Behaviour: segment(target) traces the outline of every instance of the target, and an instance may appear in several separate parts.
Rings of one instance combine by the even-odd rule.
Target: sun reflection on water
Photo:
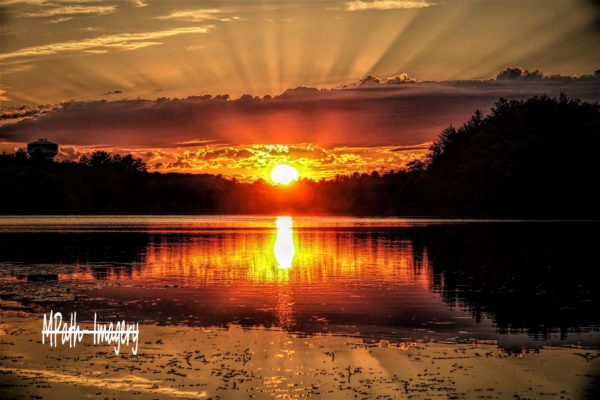
[[[431,275],[427,254],[423,249],[415,248],[414,243],[399,234],[364,229],[363,225],[338,227],[327,223],[306,228],[306,220],[301,217],[279,216],[266,219],[263,225],[256,227],[253,220],[248,223],[238,223],[237,228],[227,225],[222,229],[208,228],[187,233],[174,234],[169,231],[153,233],[148,238],[148,244],[132,261],[127,273],[119,273],[119,268],[104,275],[102,279],[115,280],[130,280],[138,284],[174,284],[192,287],[207,287],[226,286],[250,294],[261,285],[329,288],[337,293],[354,284],[373,286],[381,285],[430,287]],[[78,272],[60,275],[58,279],[95,279],[94,272],[87,269],[84,262]],[[259,298],[265,298],[265,288],[261,286]],[[311,296],[304,292],[303,297]]]
[[[295,247],[293,237],[293,219],[289,216],[278,216],[275,222],[277,231],[276,232],[276,237],[273,249],[278,268],[283,269],[288,269],[292,267],[292,263],[295,255]]]

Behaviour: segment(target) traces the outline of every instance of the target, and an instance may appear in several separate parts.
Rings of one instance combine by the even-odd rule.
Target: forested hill
[[[451,127],[445,129],[431,149],[427,166],[421,182],[423,193],[431,193],[432,206],[440,213],[504,216],[573,217],[582,218],[600,215],[598,208],[600,204],[597,185],[600,177],[600,105],[571,100],[562,95],[558,100],[545,97],[532,98],[525,101],[512,101],[500,100],[485,118],[478,112],[463,126],[458,129]]]
[[[449,127],[441,133],[425,160],[411,164],[409,169],[385,173],[357,174],[319,182],[303,180],[285,188],[274,187],[263,182],[242,183],[211,175],[167,174],[149,173],[140,159],[100,152],[84,157],[78,162],[40,162],[30,159],[22,152],[0,155],[0,214],[70,214],[119,213],[136,214],[287,213],[472,217],[574,219],[596,219],[600,217],[600,197],[598,187],[600,168],[600,106],[562,97],[558,99],[536,97],[523,101],[499,100],[487,116],[478,111],[461,128]]]

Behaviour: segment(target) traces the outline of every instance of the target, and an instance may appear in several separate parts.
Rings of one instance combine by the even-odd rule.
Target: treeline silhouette
[[[502,224],[488,223],[466,224],[446,224],[409,228],[403,230],[414,245],[414,256],[424,253],[432,272],[431,286],[449,305],[467,308],[478,322],[485,316],[490,316],[501,333],[526,331],[531,335],[544,338],[557,331],[563,339],[570,332],[579,331],[598,325],[599,317],[596,311],[600,305],[600,297],[593,295],[600,273],[597,269],[588,267],[595,263],[593,249],[600,236],[587,223],[576,223],[572,224],[545,222],[538,224]]]
[[[563,218],[586,219],[599,217],[600,191],[596,189],[600,168],[598,157],[600,146],[600,107],[598,103],[587,103],[561,95],[558,99],[542,96],[520,101],[500,99],[486,117],[478,110],[462,127],[447,127],[432,145],[426,159],[409,164],[406,169],[384,173],[354,174],[321,181],[302,180],[288,187],[272,186],[262,180],[246,183],[206,174],[150,173],[141,159],[130,156],[97,152],[82,157],[79,162],[46,162],[28,158],[24,151],[0,155],[0,186],[4,194],[0,198],[0,214],[26,214],[144,213],[173,214],[266,213],[443,216],[517,218]]]

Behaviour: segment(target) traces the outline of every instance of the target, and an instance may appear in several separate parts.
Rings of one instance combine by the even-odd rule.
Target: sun
[[[287,185],[294,181],[298,181],[299,175],[298,170],[289,165],[285,164],[279,164],[272,169],[271,175],[271,179],[274,183],[278,184]]]

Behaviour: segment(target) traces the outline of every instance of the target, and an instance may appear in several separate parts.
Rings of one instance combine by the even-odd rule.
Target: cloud
[[[9,101],[9,97],[5,94],[7,93],[6,90],[1,87],[0,88],[0,102],[7,101]]]
[[[539,71],[538,70],[530,71],[522,67],[508,67],[499,72],[495,79],[499,81],[513,81],[517,80],[532,81],[541,81],[545,80],[554,81],[569,81],[600,80],[600,70],[595,71],[593,74],[586,74],[579,76],[557,75],[546,75]]]
[[[0,5],[4,6],[23,5],[40,5],[45,3],[49,0],[2,0],[2,2]]]
[[[152,171],[164,172],[181,172],[222,174],[239,178],[243,180],[253,180],[257,178],[267,178],[272,166],[281,163],[291,164],[300,170],[302,176],[313,179],[330,178],[338,174],[347,174],[349,164],[353,172],[366,173],[374,170],[383,171],[396,170],[404,167],[411,161],[423,158],[431,143],[426,143],[399,151],[389,146],[361,147],[332,147],[328,148],[309,143],[289,145],[268,145],[264,144],[246,145],[224,145],[200,143],[194,148],[181,147],[144,149],[140,148],[109,148],[105,150],[117,153],[130,153],[145,160]],[[83,154],[98,150],[97,148],[74,146],[60,146],[59,159],[75,161]]]
[[[345,9],[348,11],[380,10],[409,9],[427,8],[435,5],[437,3],[425,0],[375,0],[371,1],[363,0],[345,1]]]
[[[119,90],[110,90],[104,93],[103,92],[103,96],[118,95],[123,93],[123,91]]]
[[[56,110],[60,106],[46,105],[41,105],[37,106],[32,106],[10,107],[0,107],[0,126],[6,123],[15,123],[29,117],[34,117],[36,118],[49,111]]]
[[[56,7],[62,4],[73,5],[84,4],[99,3],[104,0],[1,0],[1,5],[5,6],[12,5],[42,6],[51,6]]]
[[[520,67],[507,67],[503,70],[499,72],[493,80],[459,81],[449,81],[459,85],[463,85],[467,83],[481,85],[495,81],[522,81],[534,82],[537,81],[555,82],[596,81],[600,81],[600,70],[597,70],[590,74],[576,75],[547,75],[537,70],[529,71],[527,68]],[[384,78],[369,75],[355,82],[340,86],[339,89],[389,89],[395,85],[401,85],[412,84],[420,81],[406,73],[401,73],[396,75]],[[311,90],[308,88],[304,90]]]
[[[402,73],[387,78],[384,83],[391,84],[412,83],[415,83],[417,80],[406,73]]]
[[[116,12],[118,8],[114,5],[101,6],[97,5],[79,5],[57,6],[53,6],[53,3],[43,3],[43,5],[50,5],[50,7],[45,7],[33,12],[26,12],[19,14],[23,17],[36,18],[59,17],[63,17],[77,15],[104,15]]]
[[[23,119],[21,118],[32,116],[38,116],[40,113],[37,108],[26,108],[22,109],[18,109],[14,110],[13,109],[0,112],[0,120]]]
[[[166,20],[171,20],[193,22],[201,22],[211,20],[226,22],[240,19],[236,16],[232,17],[225,17],[226,11],[219,9],[195,9],[193,10],[186,10],[174,11],[167,15],[159,16],[158,15],[157,19]]]
[[[385,78],[380,78],[370,75],[363,78],[356,82],[344,85],[340,88],[345,89],[351,89],[366,88],[370,89],[377,88],[382,88],[391,85],[395,85],[416,83],[418,81],[416,79],[406,73],[402,73]]]
[[[133,50],[149,46],[163,44],[156,40],[184,34],[205,33],[210,29],[209,25],[204,27],[185,27],[168,30],[138,33],[126,33],[107,35],[97,37],[78,40],[25,47],[17,50],[0,54],[0,60],[4,60],[27,57],[36,57],[66,53],[93,51],[94,52],[112,50]]]
[[[52,19],[47,22],[55,24],[57,23],[60,23],[72,20],[74,18],[72,17],[61,17],[53,19]]]
[[[195,22],[199,22],[207,20],[213,20],[218,18],[222,14],[222,10],[218,9],[198,9],[194,10],[174,11],[167,15],[159,16],[158,15],[157,19],[170,20],[175,20]]]
[[[363,87],[369,87],[378,86],[382,84],[382,80],[374,76],[369,75],[364,78],[363,78],[353,85],[358,88]],[[352,85],[350,86],[345,86],[347,87],[351,87]]]
[[[406,152],[410,151],[419,150],[425,151],[429,149],[430,145],[430,143],[425,143],[423,144],[411,145],[395,147],[396,148],[391,148],[390,151],[395,152]]]
[[[186,141],[180,142],[174,144],[178,147],[198,147],[204,145],[209,144],[213,141],[209,140],[205,140],[194,139]]]
[[[284,99],[291,98],[295,99],[304,98],[309,98],[314,96],[318,94],[320,90],[316,88],[312,87],[299,86],[299,87],[288,89],[281,94],[278,98]]]
[[[536,95],[558,96],[562,92],[569,96],[591,101],[600,101],[600,79],[591,78],[600,74],[575,77],[566,76],[547,78],[542,73],[504,72],[500,74],[518,77],[504,80],[419,82],[405,73],[388,78],[369,77],[358,82],[369,83],[334,89],[302,87],[290,89],[275,97],[246,95],[234,100],[225,95],[215,96],[206,95],[183,98],[131,99],[67,102],[50,109],[14,109],[6,111],[6,123],[0,127],[0,141],[15,147],[45,135],[59,144],[84,152],[101,147],[112,151],[131,152],[143,157],[161,171],[208,172],[246,177],[271,162],[289,162],[318,176],[329,176],[344,170],[344,165],[350,164],[359,172],[385,168],[397,168],[425,153],[428,145],[446,126],[463,124],[477,108],[486,113],[500,97],[521,99]],[[523,75],[538,77],[534,79],[518,78]]]
[[[145,1],[141,0],[130,0],[133,4],[134,6],[139,8],[148,6],[148,5]]]

